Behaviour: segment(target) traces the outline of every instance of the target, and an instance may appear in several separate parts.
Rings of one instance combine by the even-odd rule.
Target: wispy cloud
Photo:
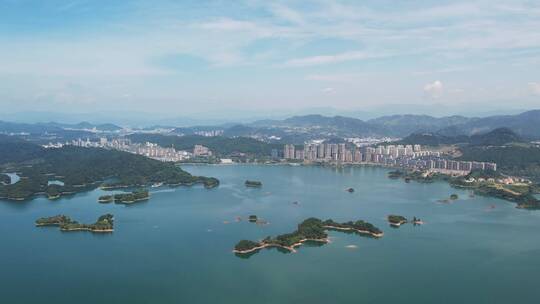
[[[350,61],[355,61],[378,58],[387,57],[388,55],[370,53],[369,52],[358,52],[349,52],[330,55],[323,55],[292,59],[285,62],[283,66],[292,67],[297,67],[310,66],[330,64],[340,63]]]
[[[3,98],[33,96],[76,100],[79,94],[84,101],[93,89],[104,100],[130,92],[132,96],[164,96],[173,101],[181,96],[185,100],[196,99],[206,96],[209,81],[215,86],[214,95],[234,103],[241,99],[247,103],[250,98],[267,101],[294,99],[306,99],[314,84],[306,80],[321,82],[323,88],[339,88],[339,93],[327,97],[345,96],[349,100],[384,100],[391,87],[397,97],[421,100],[426,96],[443,100],[452,94],[452,86],[489,87],[497,83],[506,83],[507,87],[497,94],[520,98],[534,98],[531,93],[538,94],[538,82],[528,83],[522,79],[537,80],[540,63],[540,2],[523,0],[483,0],[442,2],[438,1],[407,1],[398,6],[379,1],[270,1],[252,0],[228,2],[215,1],[185,2],[137,2],[118,13],[110,13],[105,4],[81,0],[76,0],[60,6],[51,4],[51,11],[84,11],[91,24],[76,19],[67,24],[65,20],[36,12],[36,20],[51,22],[51,27],[28,24],[25,10],[18,13],[7,4],[0,14],[0,39],[0,81],[0,89]],[[162,59],[180,55],[201,59],[205,69],[192,69],[187,65],[168,63]],[[476,91],[468,89],[459,94],[465,99],[487,99],[493,97],[493,92],[470,93]],[[372,92],[354,89],[359,83],[374,87]],[[66,83],[82,83],[87,90],[75,90]],[[28,79],[47,79],[29,89]],[[70,92],[66,95],[41,93],[49,91]],[[103,83],[116,83],[117,87],[104,89]],[[378,81],[371,81],[369,76],[376,73]],[[277,97],[276,86],[284,87]],[[514,75],[521,75],[519,83]],[[445,83],[434,80],[441,77]],[[519,88],[520,95],[513,94]]]
[[[441,81],[437,80],[432,83],[429,83],[424,86],[424,92],[430,97],[435,99],[440,98],[443,92],[444,88],[443,84]]]

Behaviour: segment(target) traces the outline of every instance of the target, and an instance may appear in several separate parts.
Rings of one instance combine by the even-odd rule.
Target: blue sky
[[[59,1],[0,0],[0,105],[9,112],[32,110],[85,112],[123,109],[182,115],[196,115],[210,111],[228,113],[236,110],[253,111],[294,110],[324,107],[357,110],[412,104],[430,106],[439,105],[453,111],[536,108],[540,105],[540,1],[327,1],[93,1],[89,0]]]

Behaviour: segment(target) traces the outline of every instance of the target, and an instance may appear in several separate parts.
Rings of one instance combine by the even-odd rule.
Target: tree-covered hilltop
[[[130,204],[138,201],[147,200],[149,199],[150,195],[148,190],[137,190],[130,193],[126,193],[116,194],[112,197],[114,197],[114,202],[117,203]]]
[[[38,218],[35,222],[36,226],[60,226],[63,224],[74,222],[68,216],[62,215],[55,215],[57,216]]]
[[[51,217],[46,217],[36,220],[36,226],[59,226],[61,231],[80,231],[103,232],[113,232],[114,218],[112,214],[106,214],[101,216],[100,216],[96,222],[92,224],[83,224],[73,220],[67,216],[63,215],[59,215]]]
[[[328,229],[343,230],[349,230],[360,233],[370,235],[374,237],[383,237],[383,232],[378,228],[371,223],[360,220],[354,222],[350,221],[342,223],[336,222],[330,219],[323,222],[323,226]]]
[[[464,144],[474,146],[499,146],[511,143],[521,143],[525,141],[521,137],[511,130],[503,127],[504,128],[497,128],[485,133],[476,134],[469,136],[461,134],[457,135],[448,135],[446,130],[435,132],[413,133],[398,142],[400,144],[417,144],[431,146],[445,145],[460,144]]]
[[[400,225],[408,222],[406,218],[402,216],[398,215],[388,215],[387,219],[390,224],[396,226],[400,226]]]
[[[241,240],[236,244],[234,249],[237,251],[243,251],[250,250],[259,246],[260,246],[260,244],[249,240]]]
[[[161,183],[169,185],[191,185],[199,183],[208,188],[216,187],[220,182],[214,178],[193,176],[172,163],[168,163],[121,151],[67,146],[57,149],[43,149],[38,146],[25,142],[4,142],[0,141],[3,153],[26,155],[14,161],[12,156],[6,163],[5,159],[0,158],[0,166],[7,166],[21,177],[19,182],[9,185],[0,185],[0,198],[5,198],[13,200],[21,200],[28,199],[37,194],[45,194],[50,198],[56,198],[61,195],[70,194],[94,189],[107,181],[106,185],[120,187],[138,187],[145,186],[155,183]],[[51,180],[61,181],[64,185],[48,184]],[[23,154],[28,148],[36,152],[31,154]]]
[[[291,251],[295,251],[294,247],[298,246],[307,241],[328,242],[328,235],[325,230],[349,231],[364,234],[369,234],[378,237],[382,236],[383,232],[371,224],[361,220],[354,222],[338,223],[330,220],[323,221],[317,218],[308,218],[298,225],[298,229],[293,232],[279,235],[273,238],[269,236],[259,242],[255,242],[247,240],[242,240],[237,243],[233,251],[238,254],[249,254],[267,247],[279,247]]]
[[[17,137],[4,135],[0,134],[0,165],[12,163],[16,163],[29,160],[41,157],[45,149],[40,146],[26,141],[22,139]]]
[[[146,134],[135,134],[128,136],[132,141],[138,143],[152,142],[164,147],[173,147],[178,150],[192,150],[195,145],[202,145],[207,147],[215,154],[219,156],[226,157],[237,154],[243,153],[251,157],[255,157],[262,158],[270,156],[272,149],[283,149],[282,145],[266,143],[249,137],[232,137],[218,136],[208,137],[196,135],[178,136],[174,135]]]
[[[540,148],[529,145],[508,145],[506,146],[469,146],[459,148],[463,155],[458,159],[469,161],[478,161],[493,162],[497,163],[497,170],[509,175],[526,177],[537,182],[540,182]]]

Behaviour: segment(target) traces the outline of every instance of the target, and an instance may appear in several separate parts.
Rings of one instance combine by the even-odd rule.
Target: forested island
[[[275,247],[286,250],[290,252],[296,252],[295,248],[309,241],[324,243],[328,243],[328,236],[325,230],[332,230],[345,231],[368,235],[379,238],[383,236],[383,232],[371,224],[360,220],[355,222],[337,223],[330,219],[325,221],[315,218],[308,218],[298,225],[297,231],[290,233],[279,235],[273,238],[269,236],[259,242],[244,240],[239,241],[234,248],[233,252],[238,255],[242,255],[254,253],[264,248]]]
[[[262,182],[258,181],[250,180],[246,180],[245,182],[245,186],[248,187],[252,187],[257,188],[262,187]]]
[[[200,176],[194,176],[172,163],[158,161],[142,156],[120,151],[95,148],[86,148],[71,146],[66,146],[59,148],[46,149],[39,146],[11,136],[0,136],[0,170],[7,172],[15,172],[20,176],[20,180],[13,184],[0,183],[0,199],[15,200],[27,200],[39,195],[44,195],[51,199],[94,189],[100,187],[107,189],[130,187],[145,187],[157,183],[173,186],[202,184],[207,188],[212,188],[218,186],[220,181],[215,178]],[[62,181],[62,185],[48,183],[53,180]]]
[[[387,219],[391,226],[397,227],[401,226],[403,224],[407,223],[408,221],[405,217],[398,215],[389,215],[387,218]]]
[[[103,203],[107,203],[114,202],[118,204],[131,204],[136,202],[148,200],[150,196],[149,191],[144,189],[140,189],[127,193],[122,193],[111,195],[103,195],[98,198],[98,202]]]
[[[67,216],[63,215],[59,215],[50,217],[46,217],[42,218],[36,220],[35,224],[39,227],[44,226],[58,226],[61,231],[88,231],[96,233],[114,232],[113,222],[114,224],[114,218],[112,214],[106,214],[101,216],[100,216],[96,222],[92,224],[83,224],[73,220]]]

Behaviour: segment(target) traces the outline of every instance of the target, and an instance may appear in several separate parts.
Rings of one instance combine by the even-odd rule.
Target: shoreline
[[[260,246],[255,247],[250,249],[243,250],[239,250],[233,249],[233,253],[240,254],[245,254],[257,251],[266,248],[275,247],[282,248],[288,250],[293,253],[297,252],[295,248],[300,246],[304,243],[309,241],[318,242],[328,243],[330,242],[329,238],[324,238],[326,239],[303,239],[298,242],[293,244],[290,246],[285,246],[277,244],[267,243],[260,243]]]
[[[60,228],[60,231],[65,232],[83,231],[87,231],[95,233],[110,233],[114,232],[114,229],[103,229],[103,230],[87,228],[76,228],[66,229]]]
[[[390,225],[396,227],[400,227],[402,225],[407,223],[407,221],[394,222],[388,221]]]
[[[330,226],[324,225],[323,228],[330,229],[345,231],[353,231],[357,232],[361,234],[367,234],[377,238],[384,236],[384,232],[379,233],[375,233],[365,230],[361,230],[353,228],[343,227]]]

